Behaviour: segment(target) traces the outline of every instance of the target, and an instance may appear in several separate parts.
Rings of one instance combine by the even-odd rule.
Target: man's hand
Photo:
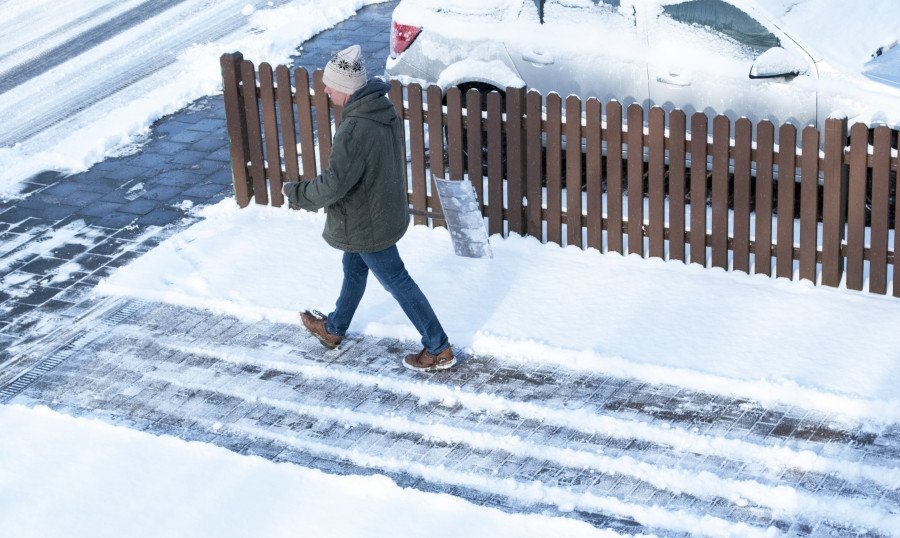
[[[298,184],[298,182],[284,182],[281,190],[283,195],[289,198],[290,198],[290,191],[294,188],[293,186]]]

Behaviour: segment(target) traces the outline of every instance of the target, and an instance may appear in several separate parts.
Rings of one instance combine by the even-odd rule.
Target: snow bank
[[[782,403],[827,412],[837,420],[882,424],[898,421],[900,407],[895,385],[900,369],[900,302],[892,298],[693,266],[541,244],[533,238],[493,239],[494,260],[455,258],[447,230],[413,226],[398,246],[411,273],[430,299],[455,347],[516,361],[540,361],[706,391],[752,398],[764,404]],[[240,211],[231,199],[202,211],[207,219],[167,241],[100,284],[99,292],[168,302],[231,314],[250,321],[262,318],[297,324],[297,311],[312,307],[329,312],[341,284],[341,253],[328,247],[320,237],[325,215],[256,206]],[[351,332],[416,341],[420,338],[391,297],[372,279],[351,327]]]
[[[486,536],[534,537],[557,536],[581,537],[618,536],[611,532],[598,530],[581,521],[526,514],[512,514],[474,505],[457,497],[401,488],[384,475],[362,476],[336,476],[285,463],[274,463],[256,456],[241,456],[216,446],[164,436],[159,437],[93,420],[68,417],[41,406],[33,409],[17,406],[0,406],[0,420],[5,435],[0,436],[0,526],[5,536],[30,537],[56,536],[129,537],[154,536],[396,536],[429,536],[454,538],[467,535],[474,529]]]

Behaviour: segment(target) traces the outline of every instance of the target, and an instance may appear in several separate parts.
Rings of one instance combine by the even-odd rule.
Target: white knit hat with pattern
[[[341,92],[351,95],[364,86],[367,81],[366,69],[361,60],[361,46],[353,45],[334,55],[325,67],[323,75],[323,82],[328,86]]]

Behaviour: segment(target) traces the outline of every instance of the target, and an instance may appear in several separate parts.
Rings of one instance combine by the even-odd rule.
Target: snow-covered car
[[[445,91],[451,87],[501,90],[508,86],[609,100],[682,109],[689,114],[699,110],[711,115],[724,114],[734,120],[740,118],[823,127],[828,116],[840,115],[872,125],[885,123],[897,131],[900,121],[900,0],[402,0],[392,15],[391,53],[386,63],[386,75],[404,82],[436,83]]]

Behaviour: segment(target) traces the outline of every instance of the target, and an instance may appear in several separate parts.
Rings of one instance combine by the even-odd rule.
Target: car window
[[[761,23],[733,5],[717,0],[692,0],[682,3],[664,6],[664,14],[679,22],[690,25],[700,26],[721,36],[730,38],[757,55],[770,48],[780,46],[780,40],[765,28]]]
[[[545,0],[544,5],[545,21],[557,16],[556,17],[582,13],[610,12],[616,10],[620,4],[619,0]]]
[[[598,16],[605,17],[609,19],[619,19],[621,23],[627,18],[618,11],[620,0],[545,0],[543,8],[543,19],[545,23],[559,24],[564,23],[588,23],[592,21],[596,22]]]

